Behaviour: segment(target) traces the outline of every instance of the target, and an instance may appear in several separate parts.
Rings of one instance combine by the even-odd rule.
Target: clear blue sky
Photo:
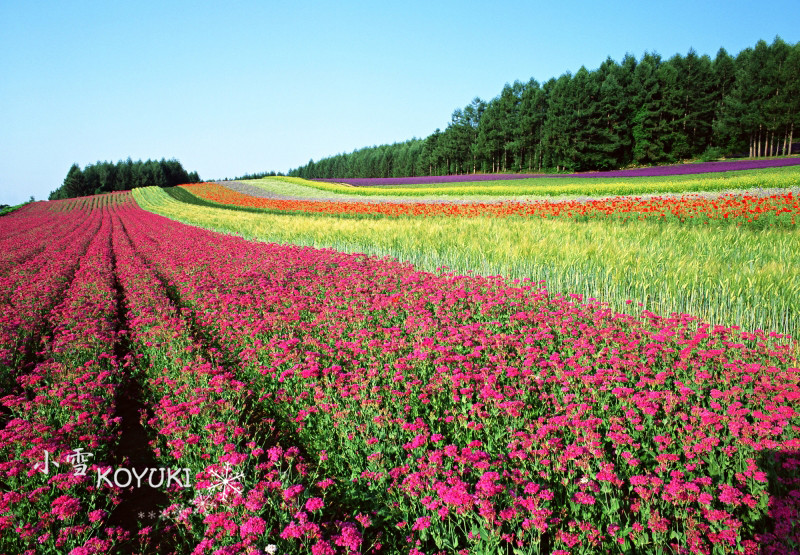
[[[800,40],[800,1],[778,0],[766,4],[740,0],[728,1],[595,2],[587,0],[484,2],[413,0],[404,2],[288,1],[171,2],[167,1],[112,2],[0,0],[0,203],[19,203],[32,195],[41,200],[60,185],[72,162],[83,166],[102,160],[175,158],[207,180],[267,170],[286,171],[308,161],[370,145],[423,137],[447,124],[454,109],[468,104],[476,95],[487,100],[498,95],[505,83],[533,78],[542,82],[584,65],[593,70],[608,56],[619,61],[628,52],[639,58],[647,50],[666,57],[692,49],[713,57],[721,46],[733,55],[763,39],[771,43],[777,34],[791,44]]]

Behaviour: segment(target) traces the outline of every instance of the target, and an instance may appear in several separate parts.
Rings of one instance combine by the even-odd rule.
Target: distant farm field
[[[348,180],[358,186],[333,181],[307,180],[293,177],[265,178],[251,182],[271,186],[282,182],[301,185],[332,193],[363,196],[424,196],[428,195],[461,196],[465,195],[500,196],[555,196],[578,195],[598,196],[615,195],[637,195],[653,193],[675,193],[781,187],[797,185],[800,175],[800,158],[789,158],[772,161],[760,161],[765,167],[758,169],[729,170],[736,165],[725,166],[728,171],[672,174],[653,168],[648,171],[641,170],[639,175],[622,172],[600,172],[592,174],[583,174],[579,177],[569,176],[556,176],[516,177],[509,179],[482,179],[486,176],[475,176],[474,180],[470,175],[444,178],[374,179]]]
[[[424,185],[409,195],[382,186],[378,196],[344,193],[355,187],[285,179],[145,189],[27,205],[0,219],[0,553],[311,553],[315,554],[790,553],[800,550],[800,368],[795,337],[800,329],[799,170],[789,167],[704,175],[634,178],[624,182],[547,182],[531,197],[528,183]],[[472,192],[497,187],[503,194],[476,198]]]

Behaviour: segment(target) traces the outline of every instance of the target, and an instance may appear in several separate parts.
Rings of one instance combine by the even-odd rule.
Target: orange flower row
[[[687,223],[730,222],[747,225],[795,225],[796,216],[800,213],[800,199],[791,193],[762,196],[743,194],[725,194],[712,198],[695,195],[644,198],[640,197],[616,197],[605,199],[582,201],[577,200],[484,202],[465,203],[375,202],[308,200],[262,198],[237,192],[215,183],[181,185],[194,195],[202,199],[225,205],[255,208],[273,211],[333,214],[373,215],[394,217],[415,216],[494,217],[520,217],[569,218],[581,221],[593,219],[677,221]]]

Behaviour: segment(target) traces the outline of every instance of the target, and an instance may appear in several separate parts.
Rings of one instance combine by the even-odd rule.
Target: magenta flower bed
[[[51,320],[69,322],[78,298],[96,299],[69,327],[81,332],[54,334],[52,355],[116,361],[122,347],[128,350],[126,375],[141,387],[148,447],[157,466],[186,469],[191,487],[165,489],[157,518],[136,519],[117,535],[120,545],[135,552],[170,553],[486,553],[711,552],[791,553],[800,548],[800,413],[800,369],[785,339],[773,334],[709,326],[688,315],[618,314],[594,300],[550,294],[541,283],[421,272],[397,261],[293,246],[255,243],[183,225],[143,211],[130,202],[107,207],[111,218],[93,229],[83,260],[68,289],[88,295],[68,294]],[[76,527],[84,534],[71,550],[76,555],[97,551],[110,533],[106,513],[87,510],[89,499],[107,499],[111,491],[42,490],[35,476],[25,474],[30,440],[4,419],[3,470],[15,469],[13,493],[4,489],[0,501],[0,551],[36,551],[37,518]],[[31,402],[20,392],[2,399],[7,411],[33,422],[47,420],[60,399],[93,404],[87,420],[70,421],[72,433],[100,439],[113,451],[115,439],[93,415],[113,411],[113,391],[121,376],[113,363],[107,373],[45,389],[36,370],[6,363],[16,388],[35,388]],[[35,491],[38,503],[27,508],[18,499]],[[8,305],[3,305],[2,337],[8,337]],[[20,538],[17,527],[27,517],[30,531]],[[219,476],[230,473],[229,487],[220,487]],[[118,305],[107,302],[111,286]]]
[[[330,179],[312,179],[316,181],[345,183],[356,186],[376,186],[430,184],[508,180],[528,178],[605,178],[628,177],[655,177],[735,171],[800,165],[800,158],[784,158],[782,159],[748,160],[738,160],[675,165],[599,172],[592,172],[568,174],[474,174],[393,178],[352,178]]]
[[[93,482],[95,468],[112,460],[119,433],[115,412],[124,361],[114,355],[117,338],[116,302],[110,246],[111,216],[101,210],[79,210],[57,215],[32,207],[1,221],[4,243],[11,245],[18,265],[7,267],[0,281],[0,379],[3,387],[1,401],[4,411],[0,433],[0,548],[7,553],[88,553],[108,551],[125,532],[107,519],[119,501],[119,492],[113,489],[98,497]],[[71,459],[74,447],[92,453],[82,474],[76,474]],[[35,221],[41,232],[37,237],[24,228]]]

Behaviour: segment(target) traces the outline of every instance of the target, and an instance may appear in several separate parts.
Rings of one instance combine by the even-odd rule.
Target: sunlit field
[[[0,382],[3,386],[0,455],[0,551],[11,553],[311,553],[504,554],[575,553],[792,553],[799,549],[800,377],[795,336],[800,318],[798,206],[789,169],[777,181],[748,186],[741,193],[589,199],[487,198],[475,203],[410,203],[396,197],[363,203],[299,181],[264,180],[266,196],[249,195],[215,183],[159,188],[29,204],[0,219]],[[590,183],[577,196],[599,195]]]
[[[183,192],[148,188],[133,192],[142,207],[186,223],[269,242],[288,243],[393,257],[430,272],[444,266],[455,272],[544,280],[550,290],[601,299],[622,312],[630,303],[660,314],[691,313],[714,323],[793,334],[800,323],[800,277],[795,270],[800,262],[800,240],[795,223],[799,198],[792,194],[756,198],[730,195],[728,200],[676,199],[633,201],[628,199],[592,204],[521,203],[483,206],[442,204],[368,204],[265,199],[232,193],[227,197],[206,193],[197,186],[187,186]],[[219,204],[224,201],[237,203],[227,208]]]

